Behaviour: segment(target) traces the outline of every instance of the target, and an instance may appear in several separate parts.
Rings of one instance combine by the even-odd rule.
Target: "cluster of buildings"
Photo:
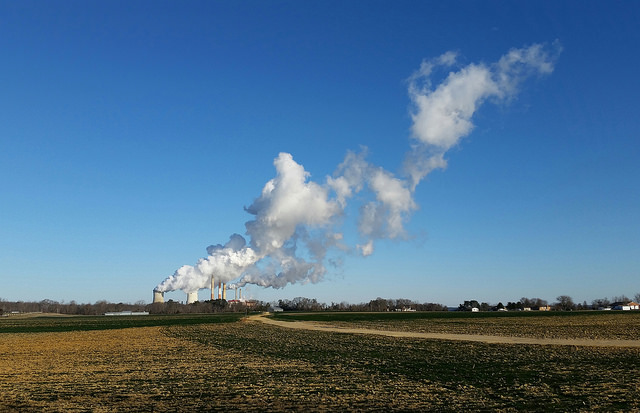
[[[217,287],[217,300],[227,300],[227,295],[228,287],[226,283],[222,282],[218,282]],[[234,291],[234,298],[227,301],[232,302],[243,302],[247,301],[242,298],[242,291],[240,288],[232,287]],[[164,303],[164,292],[153,289],[153,303]],[[193,292],[187,292],[186,301],[187,304],[191,304],[198,301],[198,291]],[[215,289],[216,287],[215,279],[212,275],[210,288],[211,292],[211,301],[216,299]]]
[[[610,304],[609,306],[603,307],[598,308],[598,310],[618,310],[627,311],[636,310],[640,310],[640,304],[636,302],[630,301],[632,302],[618,302]]]

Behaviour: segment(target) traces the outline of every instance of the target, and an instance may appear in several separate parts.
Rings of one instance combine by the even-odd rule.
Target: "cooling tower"
[[[198,301],[198,293],[196,292],[190,292],[192,293],[187,293],[187,304],[190,304],[195,302]]]
[[[153,303],[164,303],[164,294],[163,292],[155,291],[154,289],[153,294]]]

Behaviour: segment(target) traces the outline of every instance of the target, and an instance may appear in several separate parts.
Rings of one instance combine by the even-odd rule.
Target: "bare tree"
[[[557,302],[555,306],[558,309],[564,311],[570,311],[574,309],[575,309],[575,305],[571,297],[567,295],[561,295],[556,298]]]
[[[474,311],[471,309],[476,308],[480,309],[481,304],[476,300],[466,300],[458,306],[458,311]]]
[[[523,308],[528,307],[528,308],[535,307],[543,307],[548,305],[548,301],[538,298],[530,298],[523,297],[520,299],[520,303],[521,303]]]
[[[610,302],[606,296],[605,298],[601,298],[593,300],[592,302],[592,306],[594,309],[598,309],[605,308],[609,306]]]
[[[388,309],[388,304],[387,300],[380,297],[378,297],[378,298],[369,302],[369,307],[370,311],[387,311]]]
[[[612,302],[617,303],[621,302],[622,303],[626,303],[630,301],[632,301],[624,294],[620,296],[615,296],[612,298]]]

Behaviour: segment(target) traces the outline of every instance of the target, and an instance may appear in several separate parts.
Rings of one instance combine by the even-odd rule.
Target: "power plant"
[[[153,303],[164,303],[164,292],[162,292],[154,290],[153,293]]]
[[[217,296],[216,298],[215,289],[216,285],[214,277],[211,277],[211,285],[210,283],[211,295],[210,294],[211,300],[220,299],[227,300],[227,284],[222,282],[218,282]],[[164,303],[164,292],[153,289],[153,303]],[[198,301],[198,292],[187,292],[186,303],[189,304],[194,303]],[[234,299],[229,301],[246,301],[242,299],[242,292],[240,288],[233,288],[234,292]]]
[[[187,293],[187,304],[191,304],[197,302],[198,300],[198,295],[197,291],[195,292],[193,292]]]

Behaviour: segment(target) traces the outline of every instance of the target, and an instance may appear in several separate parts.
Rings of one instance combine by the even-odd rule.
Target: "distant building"
[[[149,315],[149,312],[144,311],[144,312],[125,311],[122,311],[118,312],[107,312],[103,314],[106,316],[138,316]]]
[[[614,310],[630,311],[631,310],[638,310],[640,309],[640,305],[638,303],[634,302],[628,302],[624,301],[626,302],[616,302],[611,304],[611,308]]]
[[[548,306],[537,306],[531,307],[531,310],[536,311],[551,311],[551,307],[547,305]]]

